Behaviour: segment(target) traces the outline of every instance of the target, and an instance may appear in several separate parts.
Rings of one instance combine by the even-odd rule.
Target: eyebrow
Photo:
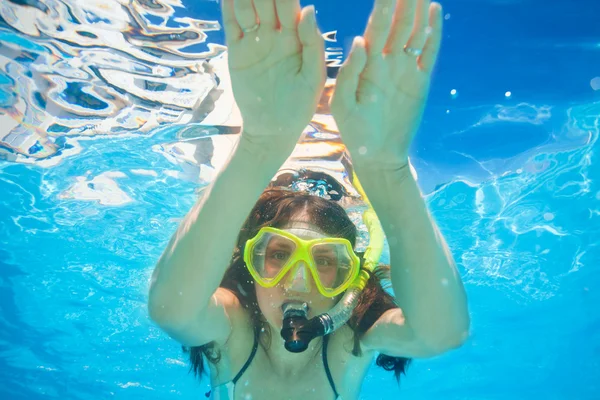
[[[290,239],[283,237],[275,236],[271,238],[269,242],[272,243],[290,243],[291,241]]]
[[[337,252],[336,252],[331,249],[317,249],[312,251],[314,251],[314,253],[321,254],[327,253],[332,254],[337,254]]]

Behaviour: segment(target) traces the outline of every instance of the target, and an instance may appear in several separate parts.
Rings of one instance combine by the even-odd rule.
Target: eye
[[[285,260],[289,257],[289,253],[284,251],[275,251],[271,253],[271,257],[277,260],[281,261]]]
[[[334,262],[335,261],[328,257],[317,257],[315,260],[317,266],[322,267],[328,267],[332,266]]]

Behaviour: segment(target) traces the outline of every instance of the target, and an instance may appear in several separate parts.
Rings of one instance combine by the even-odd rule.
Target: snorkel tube
[[[306,350],[311,340],[319,336],[323,336],[331,333],[343,325],[349,320],[361,294],[378,263],[384,247],[384,233],[380,223],[354,171],[353,170],[352,183],[369,208],[363,214],[362,218],[367,228],[369,235],[369,242],[364,255],[364,263],[359,272],[358,276],[345,292],[341,300],[328,312],[307,320],[308,306],[304,303],[290,303],[284,304],[283,309],[284,316],[282,329],[280,333],[285,342],[285,348],[291,352],[298,353]]]

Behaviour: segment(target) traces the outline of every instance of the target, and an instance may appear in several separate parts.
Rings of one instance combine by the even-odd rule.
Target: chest
[[[248,399],[257,400],[265,399],[296,400],[318,399],[329,400],[335,400],[334,391],[329,381],[321,358],[316,358],[301,374],[284,376],[273,368],[264,352],[259,350],[250,366],[236,384],[234,391],[236,400],[244,400]],[[340,393],[341,383],[334,380],[337,389]]]
[[[327,375],[323,357],[323,349],[297,374],[293,375],[285,374],[275,368],[263,346],[258,346],[256,353],[248,367],[236,383],[233,390],[233,400],[263,400],[307,400],[312,399],[335,400],[334,392]],[[358,399],[362,383],[375,355],[365,351],[360,357],[352,355],[352,332],[349,328],[346,330],[342,328],[334,333],[328,342],[326,358],[330,373],[337,392],[343,400],[351,400]],[[214,371],[211,365],[211,379],[213,386],[232,380],[248,359],[252,348],[241,347],[246,344],[250,347],[253,339],[249,337],[244,340],[232,341],[232,345],[240,348],[230,348],[222,349],[224,355],[217,369],[222,372],[216,377]]]

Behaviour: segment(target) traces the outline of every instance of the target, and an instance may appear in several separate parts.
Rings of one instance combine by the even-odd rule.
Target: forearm
[[[154,270],[149,296],[149,308],[152,318],[159,322],[176,324],[184,321],[197,314],[208,305],[211,297],[218,287],[230,262],[239,232],[249,212],[271,179],[294,147],[290,146],[288,154],[282,151],[270,151],[259,143],[250,143],[243,134],[227,164],[183,220],[166,248]]]
[[[391,280],[397,301],[403,312],[407,324],[414,332],[415,336],[432,346],[453,347],[462,342],[468,336],[469,320],[466,295],[452,256],[444,239],[429,212],[416,182],[411,173],[408,164],[403,169],[383,172],[367,165],[355,165],[357,174],[381,222],[388,241],[390,250]]]

